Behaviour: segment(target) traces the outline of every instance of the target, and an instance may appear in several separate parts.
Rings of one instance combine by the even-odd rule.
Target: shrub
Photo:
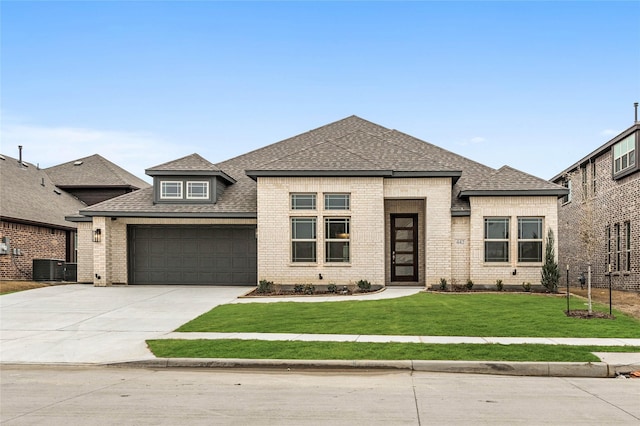
[[[531,290],[531,283],[527,282],[523,282],[522,285],[523,288],[525,292],[530,292]]]
[[[447,282],[446,278],[440,278],[439,288],[440,290],[445,291],[447,288]]]
[[[327,292],[330,293],[337,293],[337,285],[333,283],[330,283],[327,287]]]
[[[263,279],[264,280],[260,280],[257,288],[257,292],[261,294],[265,294],[271,292],[273,286],[273,282]]]
[[[504,287],[503,281],[501,279],[497,279],[496,282],[496,287],[498,291],[503,291]]]
[[[303,293],[307,295],[311,295],[315,293],[315,286],[312,284],[307,284],[304,286]]]
[[[293,288],[294,293],[299,294],[303,293],[304,289],[304,286],[301,284],[295,284]]]
[[[470,278],[468,281],[467,279],[466,287],[468,290],[472,290],[474,284],[472,280]]]
[[[557,264],[555,260],[554,241],[554,236],[553,231],[549,228],[546,240],[545,255],[545,261],[542,268],[541,277],[541,284],[550,292],[556,293],[558,289],[558,284],[560,277],[560,272]]]
[[[367,292],[371,290],[371,283],[367,280],[359,280],[357,283],[357,285],[361,292]]]

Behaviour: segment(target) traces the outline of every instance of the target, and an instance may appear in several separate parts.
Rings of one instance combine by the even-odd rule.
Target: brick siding
[[[23,224],[5,221],[0,221],[0,237],[9,237],[11,254],[0,255],[0,279],[7,280],[31,280],[33,276],[33,259],[58,259],[65,260],[66,254],[66,231],[47,227]],[[13,249],[20,249],[21,255],[13,255]]]
[[[589,261],[592,269],[592,287],[607,288],[609,283],[607,259],[607,248],[606,227],[611,227],[612,265],[611,284],[614,289],[640,291],[640,173],[636,173],[617,180],[612,179],[612,155],[610,149],[594,159],[595,165],[595,191],[594,193],[592,166],[589,162],[586,166],[587,184],[585,189],[582,184],[582,171],[580,167],[569,175],[572,182],[572,199],[568,203],[558,200],[559,212],[559,263],[563,272],[568,264],[571,285],[577,285],[580,273],[584,272],[586,277]],[[621,240],[625,242],[624,222],[631,222],[631,261],[628,272],[625,258],[621,259],[621,265],[617,264],[615,233],[616,224],[621,227]],[[589,255],[588,245],[580,232],[585,230],[591,230],[595,239],[593,245],[593,254]]]

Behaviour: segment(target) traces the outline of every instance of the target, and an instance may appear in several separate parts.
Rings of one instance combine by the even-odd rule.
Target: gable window
[[[187,199],[209,199],[209,182],[203,181],[188,181],[187,184]]]
[[[295,218],[291,218],[291,232],[292,254],[292,262],[316,262],[316,218]]]
[[[542,262],[542,218],[518,218],[518,262]]]
[[[350,218],[325,218],[325,258],[326,262],[349,262],[350,258],[350,251],[349,247],[350,243]]]
[[[183,193],[183,187],[181,181],[161,181],[161,192],[160,197],[163,199],[181,199],[183,196],[182,191]]]
[[[626,262],[625,267],[625,271],[629,272],[631,269],[631,223],[632,222],[628,221],[624,223],[625,233],[625,258]]]
[[[327,210],[350,210],[350,194],[324,194],[324,208]]]
[[[509,262],[509,218],[498,217],[484,218],[484,262]]]
[[[629,168],[633,167],[636,163],[635,134],[631,134],[621,141],[614,145],[613,150],[614,174],[617,174]]]
[[[291,194],[291,210],[316,210],[316,194],[312,193],[306,193],[304,194]]]

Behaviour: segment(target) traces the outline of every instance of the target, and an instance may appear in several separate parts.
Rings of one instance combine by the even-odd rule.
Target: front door
[[[391,214],[391,281],[418,281],[418,214]]]

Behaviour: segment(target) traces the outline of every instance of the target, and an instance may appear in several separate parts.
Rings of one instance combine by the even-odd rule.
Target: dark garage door
[[[134,284],[187,284],[210,285],[256,285],[257,275],[257,248],[255,234],[255,226],[146,226],[128,226],[129,254],[129,283]]]

